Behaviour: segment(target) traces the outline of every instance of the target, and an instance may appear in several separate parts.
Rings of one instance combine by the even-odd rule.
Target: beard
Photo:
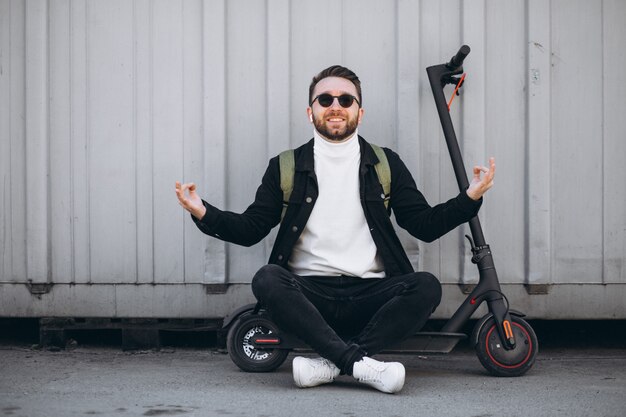
[[[323,136],[329,140],[339,142],[353,135],[357,128],[358,124],[358,118],[351,118],[342,115],[342,117],[347,117],[344,127],[338,128],[332,128],[327,125],[325,118],[330,116],[326,115],[318,119],[317,117],[313,116],[313,122],[316,130]]]

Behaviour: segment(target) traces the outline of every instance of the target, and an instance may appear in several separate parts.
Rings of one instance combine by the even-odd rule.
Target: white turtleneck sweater
[[[294,273],[303,276],[334,276],[345,275],[366,278],[380,278],[385,276],[383,265],[377,254],[377,248],[371,236],[361,203],[359,193],[359,181],[360,149],[357,132],[347,141],[340,143],[330,143],[314,131],[314,165],[318,183],[319,193],[310,217],[290,257],[289,266]]]

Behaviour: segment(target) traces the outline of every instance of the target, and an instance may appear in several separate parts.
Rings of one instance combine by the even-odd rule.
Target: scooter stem
[[[500,287],[491,252],[486,243],[478,215],[468,221],[473,239],[472,251],[474,255],[473,261],[478,266],[480,278],[478,286],[456,312],[444,327],[442,331],[453,332],[458,331],[471,315],[482,301],[487,301],[490,309],[498,325],[498,330],[507,347],[512,348],[515,344],[514,338],[504,334],[503,323],[511,320],[501,296]],[[464,45],[454,57],[446,64],[431,66],[426,69],[444,134],[457,182],[460,192],[465,192],[469,186],[469,183],[461,152],[450,115],[443,89],[447,84],[454,84],[458,81],[454,76],[463,73],[463,61],[470,51],[468,46]]]
[[[449,83],[453,76],[463,73],[462,66],[450,69],[450,63],[431,66],[426,69],[435,100],[436,107],[438,112],[454,171],[459,190],[463,192],[469,187],[469,183],[461,152],[447,105],[445,96],[442,87]],[[478,217],[474,217],[469,222],[471,233],[476,246],[484,246],[486,243]],[[470,51],[468,46],[465,56]]]

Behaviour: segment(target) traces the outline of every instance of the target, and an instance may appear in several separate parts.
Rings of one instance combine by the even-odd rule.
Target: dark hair
[[[360,81],[358,77],[354,72],[347,68],[339,65],[334,65],[325,69],[316,75],[312,80],[309,89],[309,105],[313,104],[312,103],[313,97],[313,92],[317,84],[323,79],[329,77],[337,77],[344,78],[352,82],[356,89],[359,102],[362,104],[362,100],[361,85]]]

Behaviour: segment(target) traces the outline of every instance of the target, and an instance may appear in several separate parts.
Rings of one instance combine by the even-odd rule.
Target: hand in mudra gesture
[[[193,183],[180,184],[177,180],[175,190],[180,205],[198,219],[202,219],[206,213],[206,209],[203,204],[201,197],[196,192],[196,185]]]
[[[495,158],[491,157],[489,160],[489,168],[482,166],[474,166],[473,171],[473,177],[467,190],[467,195],[474,200],[479,200],[484,194],[488,190],[492,187],[494,183],[493,181],[495,173]],[[485,176],[481,178],[483,172]]]

